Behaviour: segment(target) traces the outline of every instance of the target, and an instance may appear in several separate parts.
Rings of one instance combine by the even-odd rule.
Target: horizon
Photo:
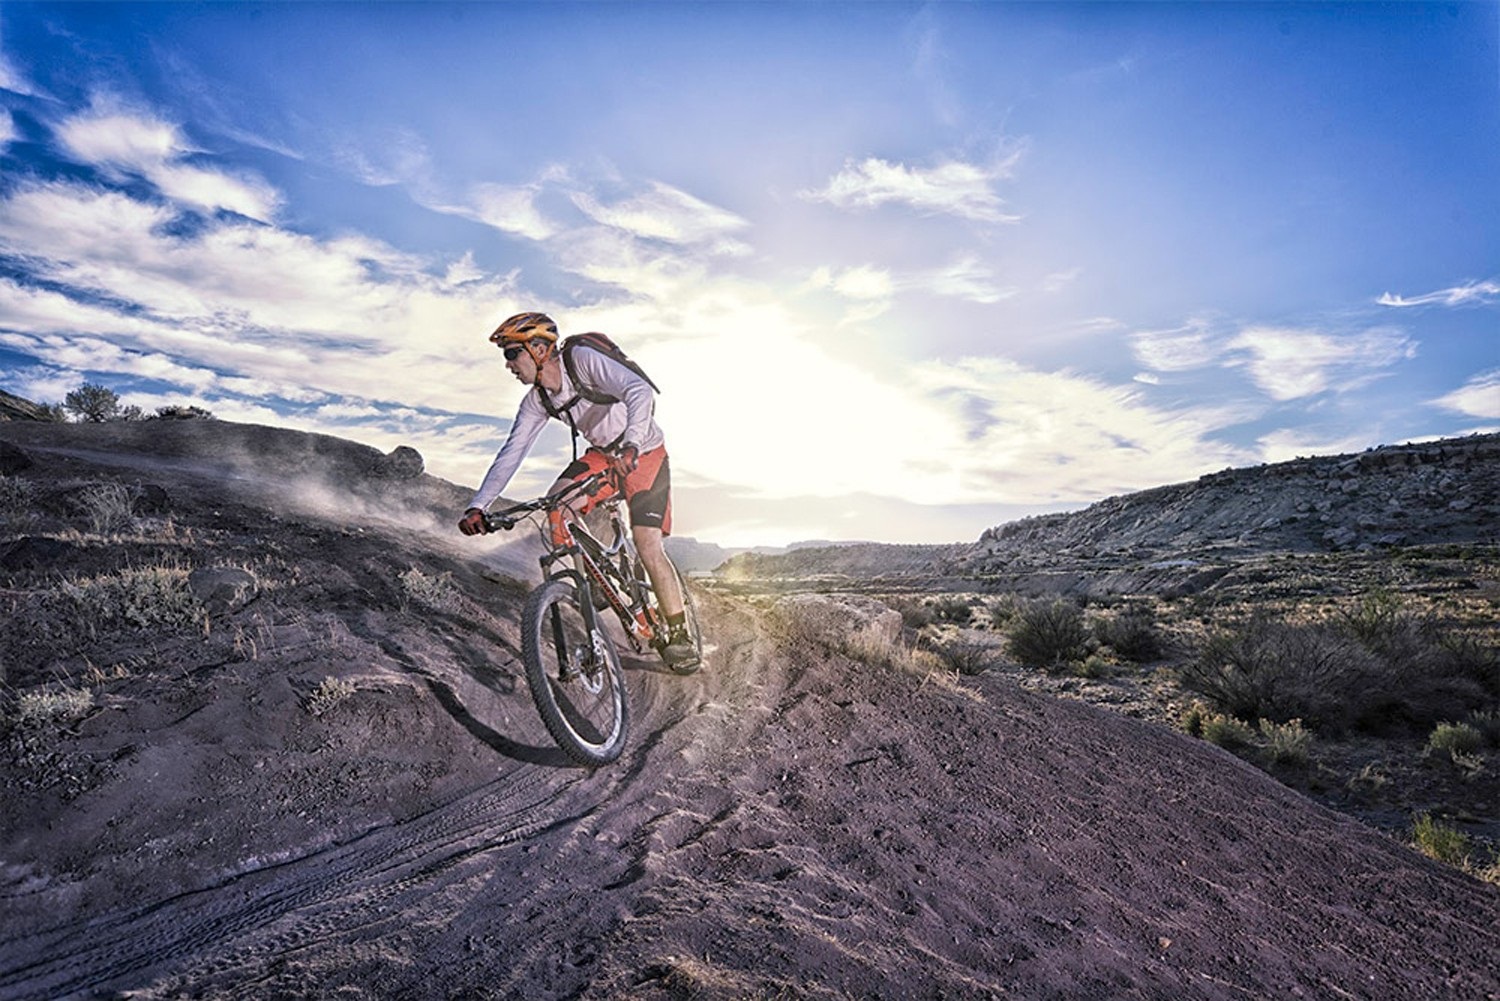
[[[1231,468],[1500,430],[1500,1],[1450,5],[888,4],[27,5],[0,9],[0,384],[23,399],[52,404],[85,381],[107,385],[133,406],[196,405],[222,417],[419,450],[434,475],[474,487],[499,446],[522,393],[485,337],[509,313],[541,308],[567,332],[606,331],[662,386],[657,409],[673,460],[677,534],[733,549],[804,541],[973,542],[988,527]],[[570,457],[567,430],[558,424],[545,434],[506,495],[539,494]]]

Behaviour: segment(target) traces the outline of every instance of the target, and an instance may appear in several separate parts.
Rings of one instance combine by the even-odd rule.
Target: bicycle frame
[[[599,629],[598,607],[594,599],[601,596],[620,622],[636,654],[659,644],[663,627],[647,597],[654,592],[649,579],[635,569],[641,564],[629,534],[628,509],[604,473],[597,473],[548,496],[489,516],[491,528],[513,528],[518,519],[513,516],[546,512],[552,548],[539,558],[543,579],[569,579],[578,591],[580,606],[590,631]],[[607,509],[614,540],[607,545],[592,535],[582,517],[600,507]],[[570,501],[581,493],[587,497],[581,510],[575,510]],[[571,566],[558,567],[564,560],[571,560]]]

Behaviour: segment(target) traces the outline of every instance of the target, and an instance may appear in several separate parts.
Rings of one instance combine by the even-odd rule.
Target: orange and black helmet
[[[539,338],[549,344],[555,344],[558,338],[558,329],[554,321],[542,312],[524,312],[512,316],[501,323],[488,338],[491,342],[503,347],[514,344],[525,344]]]

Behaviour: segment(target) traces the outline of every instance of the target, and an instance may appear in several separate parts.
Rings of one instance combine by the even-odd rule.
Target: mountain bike
[[[544,514],[543,537],[550,548],[540,559],[544,581],[528,595],[522,618],[522,658],[531,694],[547,730],[563,751],[580,764],[598,766],[618,759],[628,736],[629,710],[618,649],[605,627],[609,612],[617,619],[631,648],[638,654],[665,648],[668,631],[667,620],[631,537],[627,506],[607,473],[600,472],[581,479],[555,493],[487,515],[490,530],[506,530]],[[671,668],[686,675],[698,669],[703,657],[702,640],[693,600],[679,571],[673,566],[684,600],[687,628],[696,657]],[[595,535],[584,517],[600,511],[605,530]]]

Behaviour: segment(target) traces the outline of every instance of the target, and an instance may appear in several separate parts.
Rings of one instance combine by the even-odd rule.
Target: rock
[[[377,476],[393,479],[414,479],[424,472],[424,460],[417,450],[408,446],[398,446],[380,460],[375,471]]]
[[[773,617],[790,630],[815,641],[836,645],[852,641],[867,641],[885,645],[893,644],[899,636],[902,625],[900,613],[876,600],[858,595],[836,594],[800,594],[786,597],[776,602],[771,611]]]
[[[204,567],[193,570],[187,580],[190,591],[211,612],[217,613],[235,610],[254,600],[258,595],[258,583],[255,577],[247,571],[231,567]]]
[[[1340,526],[1323,533],[1323,539],[1336,549],[1345,549],[1352,545],[1358,537],[1355,531],[1345,526]]]
[[[30,468],[34,465],[34,461],[25,450],[8,442],[0,441],[0,474],[11,475]]]

